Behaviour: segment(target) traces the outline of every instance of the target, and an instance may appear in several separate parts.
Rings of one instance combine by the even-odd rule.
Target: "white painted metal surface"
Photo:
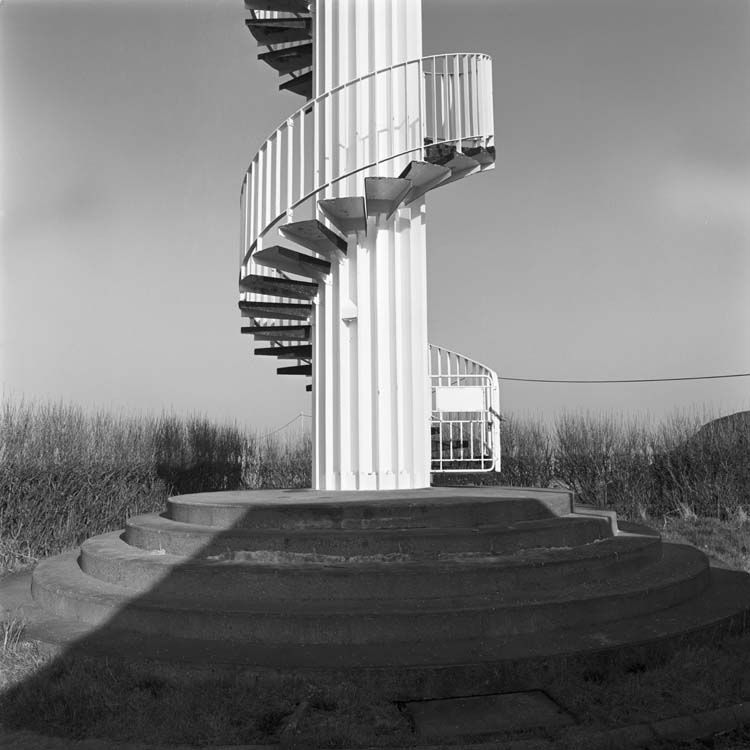
[[[462,385],[455,386],[434,386],[434,411],[441,412],[481,412],[485,409],[484,398],[485,390],[483,385]]]
[[[432,448],[432,470],[442,472],[500,471],[501,465],[499,382],[497,373],[484,365],[448,349],[430,345],[430,376],[432,391],[432,422],[431,426]]]

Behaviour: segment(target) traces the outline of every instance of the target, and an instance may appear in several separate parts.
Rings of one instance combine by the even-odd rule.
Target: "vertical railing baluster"
[[[246,174],[241,187],[240,202],[240,209],[241,219],[240,223],[239,256],[239,262],[241,269],[244,264],[244,248],[246,241],[246,227],[247,215],[245,209],[246,190],[247,180],[247,176]]]
[[[312,107],[312,128],[313,162],[313,185],[321,185],[320,172],[320,150],[322,146],[320,142],[320,108],[315,102]]]
[[[256,244],[256,251],[262,250],[262,232],[266,225],[265,218],[265,198],[268,194],[265,190],[265,171],[266,149],[266,143],[258,152],[258,183],[257,202],[258,206],[259,232]]]
[[[458,150],[460,150],[461,145],[462,131],[461,114],[463,97],[462,96],[462,89],[460,77],[460,66],[459,61],[460,57],[457,53],[453,58],[452,62],[453,66],[453,88],[452,104],[454,112],[455,132]]]
[[[448,102],[449,77],[448,74],[448,57],[443,55],[442,62],[443,74],[441,78],[441,98],[442,118],[443,140],[451,141],[451,128],[449,119]]]
[[[299,141],[299,148],[297,153],[297,157],[299,161],[299,168],[298,172],[299,178],[298,189],[298,193],[295,199],[295,203],[300,200],[306,193],[306,182],[305,178],[306,158],[306,130],[307,110],[302,110],[299,119],[298,137]]]
[[[281,182],[282,168],[281,170],[282,137],[283,129],[279,129],[275,141],[274,153],[275,165],[275,182],[274,209],[272,219],[273,221],[281,214],[281,203],[282,187]]]
[[[248,245],[245,249],[245,256],[251,246],[254,242],[257,235],[257,230],[258,222],[255,214],[256,208],[256,194],[255,177],[257,170],[254,159],[246,175],[248,179],[248,184],[250,197],[249,218],[249,241]]]
[[[461,87],[463,92],[462,97],[463,106],[462,107],[462,131],[464,139],[472,134],[470,119],[471,101],[472,103],[471,92],[471,80],[469,74],[469,57],[463,53],[460,58],[461,72],[463,83]]]
[[[417,75],[416,79],[419,87],[419,105],[418,114],[419,120],[417,137],[419,138],[418,145],[423,148],[427,125],[425,121],[426,117],[426,99],[427,84],[425,76],[424,66],[421,60],[415,64],[417,69]],[[422,154],[418,153],[409,156],[414,159],[421,160]]]
[[[488,110],[489,114],[486,126],[488,134],[492,130],[491,126],[494,120],[494,105],[493,98],[492,77],[491,60],[485,56],[485,65],[487,77],[486,90],[487,88]]]
[[[334,144],[338,142],[338,132],[334,132],[335,121],[333,113],[335,100],[339,95],[339,91],[328,95],[325,101],[325,128],[326,136],[325,147],[326,151],[325,162],[325,181],[330,184],[337,174],[337,153],[334,148]],[[335,194],[329,190],[329,195]]]
[[[439,139],[438,135],[437,92],[437,58],[433,58],[432,63],[432,115],[433,137],[433,141],[438,141]]]
[[[473,114],[472,133],[478,136],[483,133],[480,123],[480,107],[481,91],[479,87],[479,60],[478,56],[473,56],[473,84],[472,88],[473,92],[473,99],[474,109]]]
[[[294,119],[290,118],[287,122],[286,155],[287,172],[286,177],[286,201],[287,221],[293,221],[293,215],[291,207],[293,203],[293,189],[294,161],[293,157],[294,151],[294,138],[295,134]]]

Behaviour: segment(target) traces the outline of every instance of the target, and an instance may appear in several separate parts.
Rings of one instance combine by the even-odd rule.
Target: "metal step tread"
[[[318,280],[322,280],[330,274],[331,265],[328,261],[302,253],[280,245],[275,245],[256,252],[251,258],[260,265],[277,269],[283,272],[309,277]]]
[[[253,335],[256,340],[287,341],[287,340],[300,341],[311,341],[312,330],[311,326],[293,326],[253,325],[251,326],[241,326],[241,333]]]
[[[291,13],[309,13],[309,2],[306,0],[244,0],[245,9],[251,11],[257,10],[266,11],[273,11]]]
[[[281,235],[301,245],[307,249],[331,259],[342,258],[346,256],[347,248],[347,241],[316,219],[292,222],[280,227],[279,231]]]
[[[313,305],[306,303],[264,302],[260,302],[238,301],[239,308],[245,316],[274,319],[287,320],[308,320],[312,313]]]
[[[316,296],[318,291],[318,284],[314,282],[309,282],[255,274],[249,274],[240,280],[240,286],[243,290],[263,294],[272,295],[280,297],[310,300]]]
[[[258,60],[265,62],[281,74],[285,74],[311,66],[313,57],[313,46],[311,41],[306,43],[274,50],[258,54]]]
[[[411,161],[399,176],[408,179],[412,182],[412,188],[407,194],[404,199],[404,203],[407,204],[415,200],[451,176],[451,169],[423,161]]]
[[[276,356],[280,358],[312,358],[312,345],[294,345],[286,346],[280,346],[256,348],[253,353],[260,356]]]
[[[312,365],[295,365],[297,366],[280,367],[276,369],[277,374],[284,375],[300,375],[310,377],[312,376]]]
[[[308,41],[312,40],[312,22],[310,18],[285,18],[283,19],[249,19],[245,21],[246,26],[258,43],[265,46],[276,44]]]
[[[318,200],[318,206],[321,211],[334,225],[342,234],[346,235],[361,232],[366,232],[367,226],[367,219],[364,196],[353,196]]]
[[[368,215],[386,214],[386,218],[390,218],[413,187],[412,182],[406,178],[398,177],[365,177],[365,188],[366,206]]]
[[[304,96],[308,99],[312,99],[313,81],[313,75],[311,70],[303,74],[291,77],[291,78],[279,85],[279,90],[288,91]]]

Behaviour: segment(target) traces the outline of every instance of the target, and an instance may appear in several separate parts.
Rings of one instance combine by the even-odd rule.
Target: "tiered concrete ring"
[[[664,544],[652,530],[631,525],[619,530],[613,514],[575,508],[568,492],[508,488],[432,489],[376,493],[291,491],[224,492],[172,497],[166,513],[129,518],[125,530],[95,537],[84,543],[80,552],[46,560],[35,569],[32,586],[34,600],[53,616],[87,625],[100,650],[104,642],[121,643],[147,635],[162,658],[190,652],[193,660],[280,673],[347,677],[385,686],[390,692],[411,697],[513,685],[523,663],[664,638],[732,619],[750,600],[747,577],[733,581],[731,604],[703,554],[692,547]]]

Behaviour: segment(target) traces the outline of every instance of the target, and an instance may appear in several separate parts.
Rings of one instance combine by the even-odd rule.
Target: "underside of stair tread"
[[[276,373],[282,375],[300,375],[310,377],[312,376],[312,365],[303,364],[305,365],[302,365],[282,367],[277,368]]]
[[[274,268],[280,271],[308,277],[320,281],[330,274],[331,266],[330,262],[281,246],[276,245],[263,249],[252,256],[254,261],[263,266]]]
[[[273,11],[289,13],[307,13],[309,10],[309,2],[306,0],[244,0],[244,5],[247,10],[256,10]]]
[[[291,359],[308,358],[312,357],[312,345],[299,345],[285,346],[281,346],[258,348],[254,349],[254,354],[262,356],[275,356],[281,358]]]
[[[318,289],[317,283],[270,276],[266,276],[254,274],[248,274],[239,281],[241,289],[262,294],[294,299],[311,300],[316,296]]]
[[[314,252],[324,256],[332,260],[346,257],[347,249],[347,241],[331,230],[322,223],[316,219],[288,223],[280,227],[279,231],[281,235]]]
[[[311,341],[311,326],[255,325],[253,326],[241,326],[241,333],[253,335],[254,339],[266,341]]]
[[[276,70],[282,75],[306,68],[311,66],[312,62],[312,43],[304,43],[299,45],[269,51],[258,55],[258,59],[266,63]]]
[[[312,70],[308,72],[294,76],[288,80],[279,85],[279,90],[287,90],[300,95],[304,96],[308,99],[312,99],[313,87],[313,79]]]
[[[297,320],[308,320],[312,312],[312,304],[301,303],[256,302],[240,301],[238,305],[243,315],[247,317],[253,317],[284,320],[290,319]]]
[[[306,41],[312,39],[312,24],[310,18],[284,18],[282,19],[249,19],[245,21],[247,27],[260,45],[268,45],[295,42]]]

